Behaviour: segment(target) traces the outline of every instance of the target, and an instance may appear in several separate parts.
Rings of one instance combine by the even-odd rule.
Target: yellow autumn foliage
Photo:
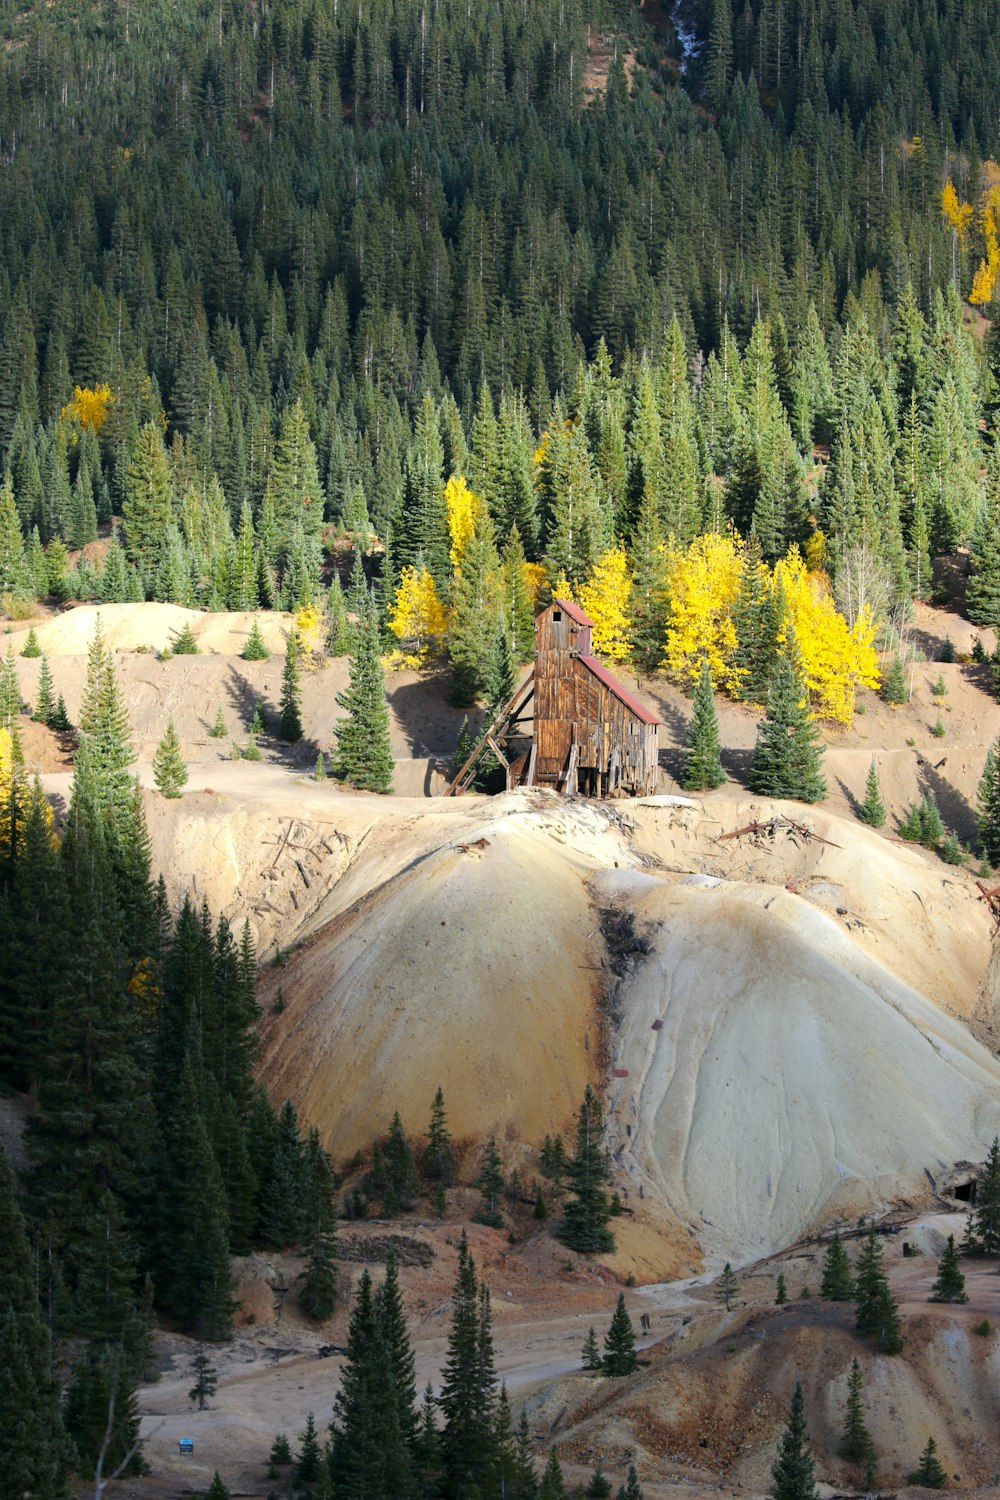
[[[877,687],[880,681],[879,660],[873,646],[876,630],[867,605],[852,629],[836,607],[827,573],[809,570],[797,547],[791,548],[786,558],[776,563],[773,574],[773,588],[783,588],[796,638],[813,712],[817,717],[848,725],[853,722],[857,686]]]
[[[446,633],[448,626],[447,614],[437,592],[433,576],[425,569],[409,567],[403,570],[389,624],[390,628],[400,641],[410,643],[419,665],[432,645],[438,644]]]
[[[579,589],[579,603],[595,623],[592,638],[594,650],[599,654],[615,660],[625,660],[630,654],[629,630],[631,625],[628,608],[632,584],[632,575],[624,548],[617,546],[605,552],[595,564],[591,578]]]
[[[723,535],[712,532],[698,537],[685,549],[672,542],[666,547],[666,567],[670,612],[664,663],[670,672],[693,685],[700,677],[702,657],[707,658],[715,686],[733,692],[740,679],[733,662],[737,641],[732,615],[740,585],[742,561],[740,544],[734,534]]]
[[[468,486],[464,476],[454,475],[448,479],[444,492],[451,543],[450,560],[456,570],[460,569],[462,560],[474,530],[478,496]]]
[[[101,384],[93,388],[75,386],[73,400],[64,407],[60,414],[63,421],[76,421],[81,427],[90,428],[95,432],[99,432],[108,415],[108,409],[115,399],[109,385]]]
[[[303,666],[310,668],[315,666],[317,659],[321,653],[324,633],[324,620],[319,608],[314,604],[308,604],[299,609],[295,615],[295,626],[299,633],[301,648],[300,660]]]
[[[25,839],[25,828],[32,792],[30,784],[19,756],[15,755],[14,741],[10,731],[0,726],[0,856],[9,857],[11,853],[11,837],[12,803],[15,816],[15,841],[17,850],[23,850]],[[51,830],[54,821],[51,805],[44,799],[44,811],[47,827]]]
[[[526,562],[524,566],[524,575],[533,596],[534,605],[537,610],[544,589],[547,583],[547,572],[543,563]]]
[[[943,190],[941,199],[942,213],[957,235],[961,244],[965,243],[969,223],[973,215],[973,206],[967,202],[960,202],[952,180],[949,177]]]

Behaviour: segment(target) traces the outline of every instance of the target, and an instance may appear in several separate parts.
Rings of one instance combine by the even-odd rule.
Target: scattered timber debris
[[[765,839],[773,842],[779,832],[783,832],[795,844],[800,838],[804,843],[816,842],[835,848],[843,847],[817,834],[814,830],[783,815],[778,815],[767,821],[753,821],[741,827],[722,834],[712,841],[718,843],[746,836],[752,837],[755,843],[762,845]]]
[[[981,880],[976,881],[980,894],[979,899],[985,902],[993,915],[996,926],[996,931],[1000,931],[1000,886],[986,887]]]

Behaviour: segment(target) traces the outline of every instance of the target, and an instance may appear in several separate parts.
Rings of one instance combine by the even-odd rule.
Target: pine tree
[[[792,659],[786,655],[779,663],[768,698],[766,714],[759,726],[748,779],[749,788],[756,794],[814,802],[825,797],[827,788],[821,770],[823,749],[821,740],[810,718],[804,685]]]
[[[49,727],[56,731],[67,732],[73,727],[70,721],[62,693],[57,698],[56,706],[49,721]]]
[[[410,1209],[419,1191],[419,1178],[413,1154],[397,1111],[393,1116],[384,1146],[384,1176],[383,1207],[386,1214],[390,1217]]]
[[[242,660],[252,661],[267,660],[271,654],[266,646],[260,628],[259,621],[255,615],[247,640],[241,655]]]
[[[780,1306],[786,1305],[787,1301],[787,1289],[785,1277],[783,1273],[779,1273],[776,1281],[775,1296],[775,1305]]]
[[[425,1179],[447,1186],[453,1184],[456,1168],[456,1164],[446,1120],[443,1091],[439,1085],[434,1097],[430,1122],[426,1133],[427,1143],[421,1159],[421,1170]]]
[[[953,1235],[949,1235],[946,1248],[938,1267],[938,1273],[928,1300],[932,1302],[966,1303],[969,1299],[965,1289],[965,1277],[960,1268],[958,1251]]]
[[[218,1471],[216,1470],[209,1488],[205,1494],[205,1500],[230,1500],[230,1492],[222,1480]]]
[[[297,628],[293,627],[288,636],[281,683],[279,736],[288,743],[293,743],[302,738],[301,707],[301,671],[300,666],[301,648],[301,638]]]
[[[584,1492],[585,1500],[609,1500],[613,1493],[612,1485],[603,1472],[600,1463],[598,1463]]]
[[[643,1500],[643,1493],[641,1489],[635,1467],[630,1463],[625,1483],[619,1487],[616,1500]]]
[[[937,1456],[936,1440],[930,1436],[920,1458],[918,1469],[908,1476],[907,1483],[933,1489],[944,1489],[947,1484],[947,1475]]]
[[[324,1322],[332,1316],[337,1304],[337,1276],[335,1266],[335,1251],[332,1236],[320,1229],[314,1236],[305,1278],[299,1293],[299,1304],[307,1318],[314,1322]]]
[[[870,826],[876,828],[883,826],[886,820],[886,811],[881,794],[877,764],[873,757],[867,775],[865,797],[857,815],[860,820]]]
[[[607,1172],[606,1156],[601,1141],[603,1122],[600,1103],[588,1083],[578,1117],[575,1155],[567,1166],[571,1196],[565,1206],[565,1218],[558,1234],[565,1244],[582,1253],[599,1253],[613,1251],[615,1244],[614,1236],[607,1226],[610,1218],[610,1204],[604,1184]]]
[[[365,604],[363,617],[357,622],[355,647],[350,659],[350,681],[347,690],[336,697],[346,714],[334,727],[335,740],[334,769],[336,774],[360,789],[386,793],[392,790],[393,762],[383,673],[379,651],[378,626],[371,598]]]
[[[494,1137],[490,1137],[482,1151],[480,1175],[477,1181],[477,1185],[483,1197],[483,1204],[476,1216],[478,1222],[497,1228],[503,1227],[503,1218],[499,1205],[505,1189],[505,1182],[502,1167],[502,1162]]]
[[[335,1399],[331,1427],[330,1470],[336,1494],[348,1500],[393,1500],[392,1475],[399,1470],[403,1450],[393,1397],[391,1364],[367,1267],[358,1285],[348,1336],[347,1354],[339,1391]]]
[[[566,1494],[561,1466],[554,1448],[549,1456],[538,1493],[539,1500],[565,1500]]]
[[[215,718],[209,731],[210,737],[221,739],[225,737],[228,732],[222,707],[219,705]]]
[[[0,1241],[4,1248],[0,1261],[0,1455],[0,1500],[21,1500],[25,1494],[41,1500],[62,1500],[70,1452],[59,1404],[59,1389],[52,1372],[47,1336],[42,1324],[36,1292],[33,1259],[14,1192],[14,1179],[3,1150],[0,1146]]]
[[[189,1401],[197,1404],[199,1410],[206,1410],[209,1399],[215,1392],[217,1387],[217,1371],[212,1365],[203,1344],[199,1344],[192,1366],[195,1382],[188,1394]]]
[[[689,730],[683,784],[686,790],[711,790],[721,785],[726,779],[721,763],[719,726],[709,665],[706,657],[702,662],[700,677],[694,695],[693,716]]]
[[[269,1467],[273,1469],[283,1466],[291,1465],[293,1458],[286,1434],[277,1434],[272,1444],[269,1455]]]
[[[603,1368],[603,1362],[598,1343],[595,1328],[591,1325],[581,1351],[582,1367],[589,1371],[599,1370]]]
[[[27,639],[21,653],[22,657],[27,659],[38,658],[42,656],[42,651],[38,641],[34,626],[30,627]]]
[[[882,693],[885,702],[891,705],[901,705],[907,703],[910,698],[910,689],[905,666],[901,656],[898,652],[894,657],[891,665],[883,680]]]
[[[962,1247],[962,1253],[972,1256],[1000,1256],[1000,1139],[995,1137],[977,1187],[975,1205],[969,1215],[966,1232]]]
[[[453,1495],[473,1493],[472,1486],[479,1486],[481,1492],[492,1468],[495,1389],[488,1294],[477,1286],[475,1267],[464,1232],[460,1243],[458,1271],[452,1301],[452,1319],[439,1402],[444,1418],[442,1449],[446,1479],[446,1493]]]
[[[172,521],[173,499],[170,469],[160,431],[156,424],[149,422],[141,430],[132,446],[124,475],[122,513],[125,524],[126,552],[130,565],[141,567],[154,561],[158,556],[168,528]]]
[[[855,1294],[854,1280],[849,1257],[840,1237],[839,1231],[836,1231],[832,1240],[828,1246],[824,1259],[820,1293],[821,1299],[841,1301],[851,1300]]]
[[[899,1325],[897,1305],[892,1295],[883,1262],[883,1250],[873,1221],[856,1267],[855,1282],[856,1312],[855,1326],[858,1331],[874,1336],[875,1346],[880,1352],[893,1354],[901,1351],[903,1342]]]
[[[809,1447],[804,1411],[804,1397],[801,1382],[797,1380],[787,1423],[780,1441],[777,1459],[772,1471],[772,1484],[768,1493],[772,1500],[816,1500],[814,1464]]]
[[[988,750],[982,776],[977,787],[977,819],[981,851],[993,867],[1000,865],[1000,740],[994,740]]]
[[[34,721],[47,725],[51,725],[55,704],[51,671],[47,658],[43,656],[41,660],[35,706],[33,717]]]
[[[865,1422],[862,1400],[863,1377],[859,1360],[855,1357],[852,1361],[848,1382],[848,1394],[843,1435],[840,1446],[841,1455],[850,1463],[865,1467],[865,1485],[868,1490],[874,1489],[876,1455],[873,1441]]]
[[[30,571],[25,553],[24,536],[14,497],[13,488],[9,473],[0,487],[0,596],[10,595],[17,599],[31,597],[35,592],[30,575]]]
[[[638,1367],[633,1326],[625,1304],[624,1294],[620,1292],[609,1328],[604,1340],[604,1354],[602,1363],[605,1374],[612,1377],[623,1377],[633,1373]]]
[[[182,756],[180,744],[171,716],[168,720],[167,729],[157,747],[152,764],[154,780],[162,795],[166,798],[171,799],[179,797],[188,779],[187,769]]]
[[[316,1430],[313,1411],[308,1411],[306,1425],[295,1464],[295,1478],[299,1485],[315,1484],[321,1478],[322,1460],[322,1453]]]
[[[190,655],[201,654],[190,622],[186,622],[179,632],[175,634],[171,642],[171,650],[173,655]]]
[[[723,1303],[727,1311],[731,1310],[731,1304],[739,1289],[739,1284],[735,1273],[732,1268],[731,1263],[727,1261],[721,1274],[715,1290],[716,1300]]]

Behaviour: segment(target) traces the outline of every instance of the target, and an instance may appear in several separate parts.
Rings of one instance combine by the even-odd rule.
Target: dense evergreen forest
[[[998,40],[981,3],[682,4],[695,43],[681,71],[677,34],[664,12],[570,0],[507,0],[487,8],[409,0],[354,9],[329,0],[261,8],[220,3],[3,8],[8,45],[1,76],[0,452],[25,538],[23,557],[6,526],[0,560],[4,591],[106,599],[158,597],[219,607],[300,603],[316,590],[324,522],[389,544],[389,582],[446,541],[432,495],[450,473],[466,471],[488,501],[502,544],[516,519],[528,559],[551,556],[555,511],[572,479],[536,485],[530,457],[555,416],[581,416],[581,382],[602,383],[602,410],[587,413],[583,496],[600,516],[590,553],[614,537],[632,543],[650,443],[668,472],[655,481],[663,532],[732,520],[746,533],[762,490],[784,492],[797,516],[759,519],[765,556],[805,537],[815,498],[806,479],[815,440],[835,446],[821,514],[895,460],[904,546],[944,548],[971,529],[978,504],[979,425],[996,383],[947,293],[974,289],[987,313],[995,286]],[[737,356],[756,326],[772,391],[750,393],[744,414],[750,452],[739,447]],[[81,545],[115,514],[126,522],[104,566],[68,568],[64,544]],[[602,93],[586,70],[600,58],[607,75]],[[593,556],[568,559],[581,583]],[[692,396],[677,416],[677,380]]]
[[[613,0],[419,0],[17,5],[0,3],[0,595],[9,614],[36,599],[167,600],[213,608],[326,607],[333,650],[352,643],[330,554],[341,537],[359,558],[353,614],[365,617],[367,583],[379,577],[379,623],[405,642],[445,634],[459,697],[502,699],[513,657],[530,654],[533,589],[573,588],[599,619],[605,651],[696,681],[706,655],[720,686],[762,702],[789,610],[809,675],[810,575],[828,573],[851,652],[868,652],[876,625],[932,590],[931,555],[971,541],[981,586],[969,597],[981,623],[1000,623],[1000,470],[996,442],[1000,344],[990,325],[1000,287],[1000,39],[988,0],[682,0],[677,17]],[[112,657],[97,637],[90,658],[72,797],[61,832],[19,758],[14,666],[0,684],[0,1087],[34,1096],[20,1184],[0,1165],[0,1386],[1,1498],[59,1496],[65,1469],[113,1468],[129,1454],[154,1316],[208,1340],[227,1336],[232,1315],[229,1253],[305,1243],[320,1287],[329,1272],[332,1172],[325,1150],[255,1086],[253,942],[191,904],[172,914],[155,879]],[[728,590],[707,635],[686,634],[680,603],[707,577]],[[844,719],[853,683],[876,669],[855,662],[840,688],[809,679],[815,707]],[[466,1494],[445,1455],[440,1475],[386,1493]],[[469,1264],[465,1315],[475,1342],[476,1279]],[[110,1392],[119,1417],[102,1458]],[[111,534],[96,560],[77,550]]]

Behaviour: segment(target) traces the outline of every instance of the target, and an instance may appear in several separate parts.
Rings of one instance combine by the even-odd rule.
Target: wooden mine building
[[[492,752],[505,770],[507,789],[522,785],[548,785],[568,795],[579,794],[598,797],[652,794],[658,781],[657,720],[591,652],[592,619],[574,602],[555,599],[535,620],[535,664],[524,681],[493,721],[445,793],[460,793],[469,787],[483,758]]]

